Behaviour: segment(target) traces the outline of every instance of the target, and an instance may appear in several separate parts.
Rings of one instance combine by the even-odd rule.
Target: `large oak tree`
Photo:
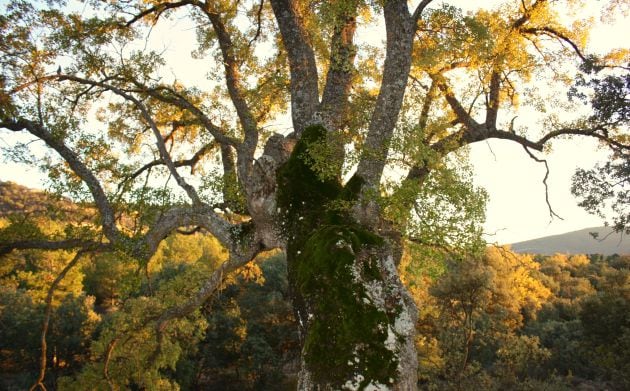
[[[570,136],[592,137],[620,152],[628,150],[627,127],[609,116],[589,115],[566,117],[570,102],[549,97],[562,96],[580,71],[626,73],[627,53],[620,50],[600,60],[584,52],[589,23],[579,20],[567,27],[560,16],[580,7],[579,1],[520,0],[468,14],[430,0],[326,1],[120,0],[80,4],[11,2],[0,17],[0,129],[32,134],[52,152],[41,159],[30,155],[26,144],[11,152],[15,158],[37,165],[49,174],[52,189],[93,204],[98,212],[94,224],[53,236],[33,234],[2,241],[0,254],[25,249],[74,250],[76,255],[49,288],[51,293],[78,259],[91,252],[122,251],[146,266],[162,240],[177,231],[203,230],[212,234],[230,253],[229,259],[208,276],[202,288],[185,303],[158,314],[148,314],[141,327],[151,328],[158,341],[174,320],[196,309],[217,291],[226,275],[268,250],[281,249],[287,253],[292,299],[303,347],[299,389],[415,389],[417,361],[414,343],[417,309],[400,280],[397,269],[405,240],[431,242],[431,235],[417,235],[431,218],[419,201],[434,174],[443,170],[449,157],[473,143],[494,138],[519,143],[530,157],[545,163],[539,154],[555,139]],[[196,28],[197,48],[191,56],[206,61],[205,90],[170,76],[165,54],[147,47],[152,30],[179,19]],[[520,106],[550,114],[538,124],[518,117]],[[290,113],[291,130],[277,133],[268,129],[283,113]],[[46,331],[50,310],[42,331],[42,370],[34,386],[43,385],[46,365]],[[384,27],[383,45],[374,44],[369,32]],[[103,376],[107,377],[107,362],[119,339],[113,338],[106,350]],[[425,244],[436,246],[458,243],[457,237]]]

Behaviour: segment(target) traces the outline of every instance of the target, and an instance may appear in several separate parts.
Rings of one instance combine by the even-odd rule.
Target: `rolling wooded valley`
[[[296,387],[299,368],[300,345],[288,289],[286,257],[280,252],[263,255],[226,278],[218,294],[191,314],[179,319],[175,327],[159,339],[141,323],[168,307],[187,300],[203,284],[203,277],[218,267],[228,254],[210,235],[197,232],[174,234],[162,243],[145,271],[123,253],[96,254],[79,262],[53,291],[47,337],[49,388],[65,390],[106,389],[108,382],[122,389],[292,390]],[[509,248],[489,246],[478,256],[456,261],[425,260],[419,269],[407,254],[402,257],[401,275],[421,311],[416,324],[420,390],[478,389],[487,390],[623,390],[630,387],[630,255],[529,255],[512,252]],[[2,389],[15,390],[29,388],[40,369],[41,330],[50,284],[73,258],[71,252],[30,250],[4,255],[0,270],[0,365]],[[33,237],[64,229],[69,218],[77,226],[95,210],[5,181],[0,184],[0,218],[3,242],[11,235],[26,235],[15,231],[27,214],[38,225],[22,226]]]

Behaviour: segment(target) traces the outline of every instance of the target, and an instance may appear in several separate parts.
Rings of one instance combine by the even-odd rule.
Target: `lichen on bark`
[[[320,175],[309,163],[309,146],[326,139],[326,129],[320,126],[313,126],[306,129],[288,161],[278,171],[278,203],[281,220],[281,228],[287,239],[288,268],[293,300],[302,333],[304,365],[316,383],[330,389],[386,389],[398,378],[399,358],[398,351],[405,337],[398,331],[403,307],[398,286],[391,283],[391,259],[386,256],[388,243],[385,239],[356,223],[342,206],[355,200],[363,183],[356,175],[345,186],[329,175]]]

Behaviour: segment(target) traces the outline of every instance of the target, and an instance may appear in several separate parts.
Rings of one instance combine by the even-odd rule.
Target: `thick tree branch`
[[[483,125],[475,121],[454,94],[449,85],[446,78],[440,74],[431,76],[438,86],[451,109],[457,118],[457,122],[464,125],[464,129],[445,137],[431,146],[435,151],[442,155],[468,144],[493,138],[509,140],[514,141],[530,149],[541,151],[546,143],[555,138],[568,135],[576,135],[592,137],[598,139],[614,148],[621,150],[629,150],[630,146],[617,141],[608,134],[608,130],[606,124],[594,125],[588,128],[578,128],[566,127],[551,131],[546,134],[538,140],[531,140],[514,132],[513,122],[509,131],[497,129],[496,120],[499,108],[498,98],[501,80],[498,72],[492,72],[489,96],[487,106],[486,121]]]
[[[235,226],[226,221],[220,217],[209,207],[192,207],[176,206],[167,210],[148,231],[145,235],[142,244],[143,248],[138,248],[137,251],[143,251],[142,257],[146,258],[155,252],[160,242],[175,230],[182,227],[199,226],[211,233],[225,248],[238,254],[238,247],[234,235]]]
[[[542,34],[546,35],[550,37],[555,38],[569,45],[575,52],[582,61],[586,62],[588,59],[584,55],[576,43],[564,34],[557,30],[551,27],[546,26],[546,27],[531,28],[521,29],[520,31],[524,33],[535,34],[537,35]]]
[[[185,316],[198,308],[214,294],[221,286],[225,278],[232,272],[238,269],[253,260],[263,249],[256,246],[252,246],[240,256],[231,256],[230,259],[219,266],[206,281],[195,296],[182,305],[168,309],[156,320],[156,329],[158,334],[162,333],[169,321]]]
[[[282,36],[282,42],[288,55],[290,74],[291,107],[294,130],[298,136],[310,122],[319,104],[318,81],[318,73],[314,53],[308,38],[308,34],[298,11],[297,1],[293,0],[271,0],[271,5]]]
[[[499,97],[500,93],[501,81],[501,76],[498,70],[496,69],[492,71],[490,83],[490,88],[489,92],[487,96],[486,105],[486,118],[485,122],[487,127],[496,128],[496,124],[498,112],[500,104]]]
[[[414,11],[412,18],[417,26],[418,21],[421,17],[424,10],[433,0],[422,0],[418,5]]]
[[[592,137],[602,141],[603,142],[610,145],[615,148],[624,151],[630,151],[630,145],[624,144],[609,136],[607,128],[603,125],[596,125],[589,128],[576,128],[568,127],[562,128],[549,132],[536,142],[541,145],[542,145],[555,138],[568,135],[575,135]]]
[[[221,218],[209,207],[201,202],[196,193],[177,173],[175,163],[171,160],[161,135],[147,108],[141,101],[122,89],[105,83],[90,80],[70,75],[57,75],[56,78],[62,81],[67,80],[87,85],[94,85],[114,93],[133,103],[141,113],[142,117],[150,126],[156,138],[161,157],[161,161],[168,166],[171,173],[182,187],[187,191],[193,200],[193,208],[175,207],[166,212],[146,234],[141,246],[134,250],[136,256],[144,259],[154,253],[160,241],[177,228],[188,226],[200,226],[213,234],[222,245],[238,254],[238,250],[231,230],[233,226]],[[206,152],[206,148],[202,148],[190,161],[181,163],[192,163]],[[85,176],[93,176],[93,174],[84,166]],[[50,137],[39,137],[46,140],[55,141]],[[4,127],[12,128],[9,123]],[[63,155],[69,155],[65,151]],[[111,214],[113,222],[113,210]],[[36,131],[35,135],[41,134]],[[94,183],[98,184],[95,178]]]
[[[538,0],[528,9],[526,8],[524,3],[522,3],[523,9],[523,15],[512,23],[512,28],[517,29],[521,27],[531,19],[532,12],[541,6],[545,4],[549,0]]]
[[[411,55],[415,26],[408,9],[406,0],[393,0],[385,2],[384,9],[387,41],[382,83],[370,123],[367,136],[363,148],[362,157],[357,169],[357,173],[365,182],[364,188],[378,189],[385,163],[390,141],[397,121],[406,87],[411,64]]]
[[[629,150],[630,146],[617,141],[608,134],[607,126],[602,124],[586,128],[578,128],[566,127],[550,131],[538,140],[533,140],[515,133],[513,126],[513,120],[509,131],[497,129],[496,122],[499,106],[498,96],[501,82],[499,73],[495,71],[491,76],[490,89],[487,101],[486,121],[482,124],[478,123],[463,106],[451,90],[446,78],[440,74],[431,76],[438,86],[451,109],[457,118],[457,122],[463,124],[463,129],[447,136],[431,145],[432,149],[442,156],[465,145],[493,138],[509,140],[516,142],[529,149],[541,151],[546,143],[561,136],[574,135],[593,137],[619,150]]]
[[[245,99],[245,89],[242,84],[239,68],[239,64],[235,56],[233,43],[225,23],[221,19],[220,14],[211,10],[210,2],[202,2],[195,0],[185,0],[180,2],[159,4],[142,12],[134,17],[128,24],[154,13],[160,14],[166,10],[187,5],[192,5],[199,9],[209,18],[217,36],[222,55],[228,92],[233,103],[245,134],[244,140],[238,147],[239,152],[243,154],[241,161],[245,171],[249,171],[249,163],[253,158],[258,140],[258,128],[256,119]],[[222,132],[197,108],[180,95],[176,95],[177,99],[169,99],[157,93],[153,90],[145,88],[145,92],[158,99],[172,103],[177,103],[179,107],[187,109],[197,116],[219,142],[235,146],[239,144]],[[258,14],[259,24],[255,39],[260,34],[260,19],[264,2],[261,1]],[[186,192],[190,194],[190,190],[185,188]],[[190,198],[195,200],[194,196]]]
[[[140,100],[121,89],[112,85],[105,83],[91,80],[71,75],[59,75],[58,78],[61,81],[67,80],[76,82],[82,84],[98,86],[112,92],[117,95],[133,103],[140,112],[141,116],[149,125],[155,137],[156,144],[162,160],[167,167],[179,186],[184,190],[192,201],[194,205],[202,205],[201,199],[194,188],[184,180],[178,172],[166,148],[163,137],[157,125],[153,119],[148,109]]]
[[[88,187],[96,204],[101,216],[101,222],[105,236],[112,242],[116,242],[120,234],[115,224],[115,216],[114,211],[99,181],[96,177],[79,158],[76,153],[69,148],[63,141],[61,137],[53,134],[40,124],[24,119],[0,121],[0,128],[5,128],[14,131],[19,131],[26,130],[43,141],[60,155],[68,164],[72,170]]]
[[[478,122],[473,119],[468,110],[463,107],[463,106],[455,96],[446,79],[443,75],[439,74],[431,75],[432,80],[437,83],[437,86],[444,95],[445,99],[455,114],[459,123],[463,124],[466,129],[475,129],[481,126]]]
[[[136,15],[131,19],[125,23],[125,26],[128,27],[140,20],[152,14],[157,14],[154,19],[158,19],[163,12],[167,10],[172,9],[178,8],[184,6],[193,4],[195,2],[188,0],[184,0],[178,2],[168,3],[170,2],[161,3],[142,11]]]
[[[348,101],[348,96],[354,71],[354,61],[356,54],[356,49],[353,43],[353,38],[356,28],[356,22],[357,2],[352,2],[352,7],[343,7],[343,11],[341,15],[337,15],[338,24],[334,26],[334,32],[331,41],[331,49],[330,64],[326,78],[326,82],[319,111],[325,116],[323,124],[334,127],[328,130],[336,130],[343,127],[348,115],[347,109]]]
[[[242,159],[249,161],[253,158],[258,139],[258,125],[254,116],[248,104],[245,99],[245,87],[243,86],[239,69],[239,64],[235,56],[235,48],[227,28],[218,13],[211,12],[206,5],[203,10],[210,20],[217,36],[222,55],[228,92],[235,108],[245,135],[243,143],[239,146],[239,150],[243,153]]]

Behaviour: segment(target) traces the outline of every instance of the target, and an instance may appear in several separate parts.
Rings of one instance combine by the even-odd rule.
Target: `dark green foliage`
[[[255,232],[255,228],[252,222],[246,222],[233,227],[232,227],[230,232],[233,238],[235,238],[235,242],[241,245],[246,243],[253,238]]]
[[[84,276],[83,280],[84,290],[87,294],[95,297],[95,304],[100,311],[105,312],[109,312],[117,309],[122,302],[136,292],[141,284],[141,277],[138,273],[137,263],[120,253],[104,253],[82,269]]]
[[[34,303],[26,290],[0,290],[0,378],[5,378],[4,383],[0,382],[0,389],[28,389],[39,370],[39,356],[41,339],[41,327],[44,315],[44,303]],[[89,312],[92,302],[84,297],[75,297],[68,294],[53,312],[47,339],[49,369],[52,375],[48,380],[75,371],[86,359],[94,325],[89,318]]]
[[[590,366],[589,359],[583,354],[582,339],[583,334],[582,325],[578,319],[565,320],[548,320],[544,321],[541,319],[536,322],[532,322],[523,329],[524,333],[528,335],[534,335],[540,338],[540,344],[550,351],[551,355],[545,366],[547,371],[555,371],[559,374],[565,375],[571,373],[578,374],[582,377],[589,378],[592,373]]]
[[[43,316],[42,305],[35,305],[27,293],[20,290],[16,291],[2,290],[0,294],[0,338],[0,364],[4,373],[18,372],[22,370],[34,371],[37,367],[37,357],[32,353],[37,351],[39,344],[38,334]]]
[[[580,316],[584,329],[585,338],[595,345],[614,345],[620,336],[619,332],[625,329],[630,330],[630,302],[625,298],[619,296],[608,294],[604,294],[593,298],[585,302]]]
[[[616,231],[630,235],[630,152],[618,152],[613,154],[608,162],[597,165],[591,169],[577,169],[572,179],[571,192],[580,200],[579,205],[587,211],[603,218],[612,210],[612,215],[608,224]]]
[[[570,99],[576,98],[586,103],[590,103],[593,110],[593,114],[591,120],[597,123],[609,123],[621,125],[630,123],[630,107],[629,103],[630,85],[630,72],[621,72],[617,74],[601,76],[600,72],[604,68],[589,66],[593,63],[586,62],[583,66],[583,70],[588,73],[585,75],[578,75],[574,86],[570,89],[568,94]]]
[[[295,389],[295,385],[291,383],[290,374],[282,369],[290,365],[299,358],[299,345],[291,306],[288,300],[288,285],[286,277],[286,259],[281,256],[276,256],[262,262],[261,267],[263,273],[264,283],[239,281],[225,288],[209,309],[207,317],[209,324],[204,341],[200,344],[199,352],[186,361],[195,363],[194,371],[178,363],[178,374],[183,375],[184,370],[195,376],[188,380],[189,388],[182,389],[233,390],[286,390]],[[185,382],[179,381],[180,386]]]
[[[627,143],[627,134],[620,132],[616,137],[619,144],[613,147],[613,152],[609,162],[597,165],[590,170],[580,169],[576,170],[572,180],[572,193],[580,199],[579,205],[589,212],[602,217],[610,217],[608,222],[616,232],[623,232],[630,235],[630,191],[630,155],[627,149],[619,146]],[[603,124],[623,128],[630,124],[630,73],[627,69],[617,74],[601,75],[602,67],[593,66],[593,62],[586,62],[583,67],[587,73],[586,77],[581,75],[577,78],[575,85],[569,92],[569,97],[578,99],[590,104],[594,114],[588,119],[597,126]],[[604,216],[609,214],[612,208],[612,216]]]
[[[583,343],[587,351],[587,356],[591,361],[590,365],[596,376],[612,381],[624,389],[630,389],[630,291],[626,290],[625,295],[621,292],[608,292],[592,297],[584,303],[580,317],[583,329]],[[626,270],[626,280],[630,278]]]
[[[555,286],[555,295],[545,305],[536,318],[527,323],[523,330],[524,334],[539,336],[542,345],[552,353],[545,368],[548,377],[555,373],[598,382],[598,389],[626,390],[630,385],[630,355],[630,293],[627,282],[630,278],[627,266],[628,256],[613,256],[605,258],[595,255],[590,257],[590,263],[577,266],[569,264],[550,267],[550,260],[557,259],[563,256],[557,255],[551,257],[541,258],[543,276],[545,284]],[[593,287],[588,290],[574,288],[585,285],[589,280]]]

